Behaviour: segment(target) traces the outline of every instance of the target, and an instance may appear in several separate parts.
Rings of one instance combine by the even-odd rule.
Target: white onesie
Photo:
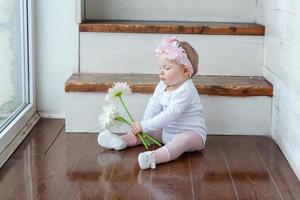
[[[185,131],[193,131],[199,133],[202,137],[204,143],[206,140],[206,133],[205,118],[203,112],[203,107],[198,93],[191,79],[189,79],[180,86],[175,90],[171,91],[165,91],[167,87],[161,80],[156,87],[152,97],[150,99],[144,114],[143,120],[141,122],[142,129],[146,132],[151,131],[157,130],[163,128],[162,136],[163,142],[166,144],[172,140],[175,135]]]

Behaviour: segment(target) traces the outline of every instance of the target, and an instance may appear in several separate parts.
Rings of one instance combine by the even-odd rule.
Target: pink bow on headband
[[[189,77],[191,77],[194,72],[193,66],[188,58],[186,53],[184,49],[180,46],[179,47],[179,43],[175,36],[171,37],[167,37],[163,38],[161,42],[157,47],[155,51],[158,55],[164,54],[169,60],[175,60],[178,64],[183,65],[187,67],[189,73]]]

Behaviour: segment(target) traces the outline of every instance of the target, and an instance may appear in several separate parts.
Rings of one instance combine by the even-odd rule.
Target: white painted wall
[[[259,0],[261,3],[263,11],[263,15],[262,22],[266,27],[264,65],[264,70],[263,74],[273,83],[274,89],[274,95],[272,129],[273,138],[275,139],[298,177],[300,180],[300,77],[300,20],[300,0]]]
[[[37,87],[37,109],[43,116],[58,117],[64,117],[64,83],[72,72],[77,72],[78,66],[78,26],[76,23],[76,15],[75,17],[76,10],[75,5],[76,1],[72,0],[66,0],[62,1],[58,0],[44,0],[42,1],[36,1],[35,9],[36,19],[36,53]]]

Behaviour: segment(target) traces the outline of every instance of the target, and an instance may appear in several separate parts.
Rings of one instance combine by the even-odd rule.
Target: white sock
[[[138,156],[138,162],[141,169],[146,169],[150,168],[155,169],[156,167],[155,163],[156,161],[154,154],[154,152],[152,151],[145,151],[147,152],[140,153]]]
[[[103,147],[105,148],[117,150],[121,150],[126,148],[127,146],[127,142],[119,136],[112,133],[107,130],[102,131],[104,132],[99,133],[98,138],[98,144]]]

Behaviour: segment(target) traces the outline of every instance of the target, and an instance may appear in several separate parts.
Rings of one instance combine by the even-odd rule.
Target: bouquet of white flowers
[[[116,84],[115,82],[113,87],[108,89],[108,93],[105,98],[106,101],[109,102],[109,105],[103,107],[103,113],[99,116],[99,120],[101,125],[104,129],[108,129],[112,127],[117,127],[121,124],[125,124],[131,127],[131,124],[134,122],[133,118],[127,108],[122,98],[123,95],[126,95],[131,94],[131,90],[129,86],[126,82],[121,83],[117,82]],[[147,150],[151,143],[157,144],[160,147],[162,145],[154,138],[145,132],[139,132],[137,135]],[[119,100],[123,108],[126,112],[130,120],[130,121],[125,118],[121,115],[119,105],[115,104]]]

